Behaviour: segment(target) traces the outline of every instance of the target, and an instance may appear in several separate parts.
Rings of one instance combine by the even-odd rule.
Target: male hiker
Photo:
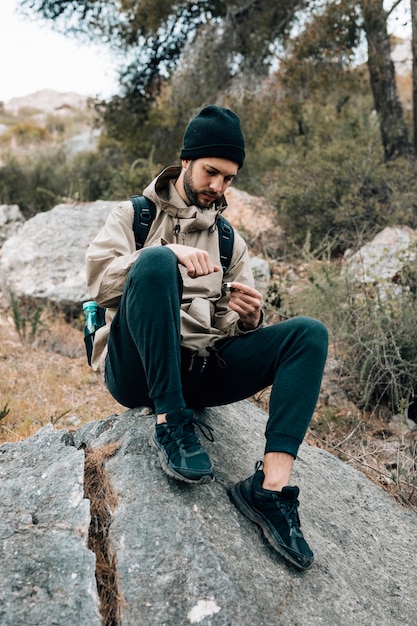
[[[308,569],[313,563],[313,553],[302,535],[298,514],[298,487],[289,486],[291,469],[316,405],[327,352],[327,331],[321,323],[308,317],[300,317],[264,327],[260,293],[255,289],[246,244],[236,231],[232,236],[233,246],[230,260],[223,257],[218,230],[221,212],[226,208],[225,193],[245,161],[244,141],[238,116],[230,110],[209,105],[192,119],[185,131],[180,157],[181,165],[168,167],[144,190],[144,195],[155,204],[155,212],[144,247],[136,249],[134,229],[134,208],[131,201],[122,202],[113,211],[87,251],[88,286],[91,297],[107,310],[107,324],[96,333],[92,366],[103,370],[107,388],[117,401],[126,407],[151,406],[157,417],[152,442],[164,471],[170,476],[188,483],[204,483],[213,480],[214,468],[194,429],[198,427],[210,439],[212,430],[194,416],[193,409],[230,403],[246,398],[272,384],[264,459],[256,465],[254,474],[231,488],[230,497],[237,507],[260,527],[273,548],[300,569]]]

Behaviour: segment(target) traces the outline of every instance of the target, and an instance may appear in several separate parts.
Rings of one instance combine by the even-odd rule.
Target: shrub
[[[311,244],[314,249],[326,238],[332,242],[332,254],[336,255],[359,243],[363,243],[385,227],[400,224],[415,228],[417,224],[417,178],[414,164],[404,159],[398,159],[395,163],[385,164],[367,149],[346,141],[342,144],[333,143],[324,148],[310,151],[307,155],[296,155],[290,164],[276,171],[276,180],[269,185],[266,195],[269,201],[276,206],[278,222],[284,229],[288,238],[298,246],[302,245],[309,232],[311,236]]]
[[[26,217],[30,217],[38,212],[48,210],[60,202],[62,197],[68,191],[67,178],[67,160],[65,152],[62,148],[54,149],[34,151],[29,155],[19,158],[10,154],[4,157],[4,166],[0,168],[0,202],[7,204],[18,204]]]
[[[132,164],[128,161],[125,154],[120,145],[109,140],[105,140],[100,143],[99,150],[81,153],[74,158],[69,171],[70,196],[83,201],[92,201],[97,199],[110,200],[124,199],[134,194],[140,194],[157,173],[158,167],[153,163],[152,154],[147,158],[138,158]]]
[[[415,278],[417,270],[417,263],[412,267],[405,268],[399,281],[401,289],[385,290],[382,298],[377,286],[355,285],[340,273],[340,263],[324,261],[310,270],[309,285],[292,297],[292,306],[295,311],[305,313],[322,320],[328,327],[339,365],[340,383],[350,398],[363,410],[377,411],[379,407],[386,406],[394,413],[405,415],[409,406],[413,403],[417,377],[417,299]]]
[[[34,305],[32,303],[17,299],[13,293],[9,293],[14,324],[17,332],[22,343],[33,343],[37,335],[46,329],[44,323],[41,317],[42,311],[42,307]]]
[[[38,143],[45,142],[50,138],[49,133],[46,129],[30,122],[21,122],[13,126],[3,135],[2,140],[4,142],[11,141],[11,142],[15,141],[18,146],[25,146]]]

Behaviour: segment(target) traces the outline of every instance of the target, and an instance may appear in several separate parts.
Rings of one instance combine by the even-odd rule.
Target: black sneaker
[[[151,443],[156,450],[163,469],[168,475],[178,480],[190,483],[204,483],[211,482],[214,477],[214,469],[211,461],[207,453],[198,440],[194,428],[194,424],[198,426],[205,437],[213,442],[212,430],[208,425],[194,417],[191,409],[182,409],[175,411],[167,412],[167,424],[156,424],[155,430],[151,438]]]
[[[245,480],[238,483],[230,488],[229,493],[230,498],[241,512],[260,527],[265,537],[274,549],[299,569],[307,570],[312,566],[314,559],[313,553],[304,538],[300,528],[300,522],[298,514],[298,503],[299,488],[287,486],[280,492],[262,489],[264,474],[260,468],[261,462],[255,466],[255,473]]]

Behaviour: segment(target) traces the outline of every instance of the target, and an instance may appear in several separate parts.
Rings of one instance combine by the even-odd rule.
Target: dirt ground
[[[64,428],[74,430],[89,421],[102,419],[112,414],[121,414],[125,409],[112,399],[101,380],[86,363],[82,330],[69,324],[57,314],[43,313],[36,329],[35,337],[31,339],[17,332],[11,308],[0,299],[0,443],[17,441],[33,434],[42,426],[51,423],[58,429]],[[361,413],[340,391],[331,355],[328,362],[320,396],[306,439],[309,444],[325,449],[362,472],[392,495],[398,501],[408,506],[417,507],[417,431],[388,416],[378,417]],[[269,399],[269,388],[249,399],[267,411]]]

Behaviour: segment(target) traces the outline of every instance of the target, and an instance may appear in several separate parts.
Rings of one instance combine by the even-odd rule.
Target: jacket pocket
[[[209,300],[201,298],[194,298],[187,308],[185,306],[185,312],[198,323],[199,326],[205,328],[206,330],[210,330],[212,323],[212,316],[214,313],[214,308],[212,304]]]

